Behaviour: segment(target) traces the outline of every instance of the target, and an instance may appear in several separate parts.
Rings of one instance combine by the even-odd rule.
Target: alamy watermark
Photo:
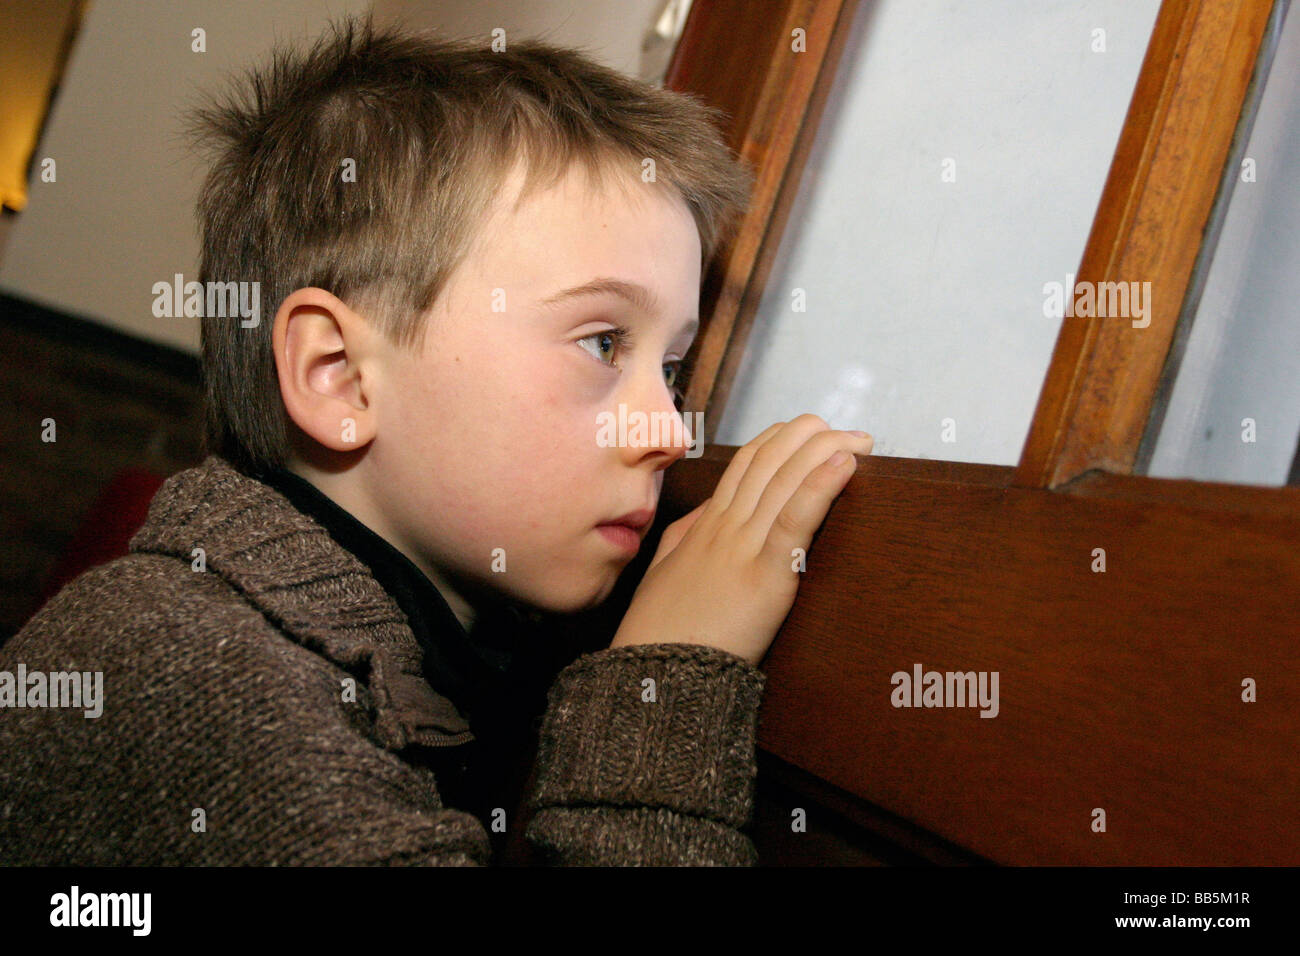
[[[652,447],[662,445],[687,447],[685,458],[699,458],[703,452],[703,412],[670,413],[666,412],[647,413],[640,411],[628,412],[626,404],[620,402],[617,415],[606,410],[597,415],[597,443],[599,447]],[[691,429],[688,423],[694,415],[695,427]]]
[[[103,693],[103,672],[58,671],[54,672],[28,671],[25,664],[19,662],[16,672],[0,671],[0,707],[25,708],[64,708],[83,709],[85,718],[98,718],[102,715]]]
[[[978,671],[952,672],[924,671],[921,663],[914,663],[912,672],[898,671],[891,676],[892,691],[891,702],[894,707],[981,707],[980,718],[995,718],[999,711],[999,672]]]
[[[207,282],[206,286],[196,281],[184,282],[183,275],[177,273],[172,283],[161,281],[154,284],[151,290],[155,296],[152,311],[154,316],[159,318],[192,317],[240,317],[242,328],[256,328],[260,322],[260,282]]]
[[[1075,282],[1075,274],[1067,274],[1065,283],[1053,281],[1043,284],[1043,315],[1049,318],[1096,317],[1117,317],[1132,318],[1132,328],[1147,328],[1150,324],[1151,282]]]
[[[51,899],[50,925],[56,927],[130,927],[134,936],[148,936],[151,931],[151,892],[105,893],[81,892],[78,885],[72,885],[69,892],[52,894]]]

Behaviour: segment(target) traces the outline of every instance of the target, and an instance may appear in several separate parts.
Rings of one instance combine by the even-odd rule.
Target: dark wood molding
[[[1065,317],[1015,478],[1016,485],[1054,488],[1093,468],[1124,474],[1132,470],[1175,331],[1272,8],[1271,0],[1166,0],[1161,7],[1076,280],[1080,282],[1151,282],[1149,326],[1135,329],[1129,317]]]
[[[762,666],[769,678],[760,724],[760,748],[823,782],[992,862],[1043,865],[1293,865],[1300,861],[1300,833],[1293,824],[1300,772],[1293,753],[1300,736],[1300,557],[1300,489],[1271,489],[1091,473],[1058,490],[1015,486],[1013,468],[865,457],[814,541],[796,603]],[[893,708],[891,675],[917,663],[926,670],[999,672],[1000,713],[989,720],[970,708]],[[665,486],[665,520],[686,513],[708,497],[736,449],[709,445],[701,458],[678,463]],[[1257,681],[1258,702],[1243,703],[1241,681]],[[1106,810],[1107,832],[1091,831],[1093,808]],[[1106,572],[1093,571],[1094,549],[1105,549]]]
[[[696,0],[664,83],[670,88],[695,93],[733,117],[727,131],[732,148],[754,168],[757,178],[750,207],[733,240],[722,249],[706,274],[701,297],[702,327],[691,363],[692,371],[684,408],[704,410],[705,442],[713,440],[761,298],[833,80],[857,0],[782,0],[762,5],[763,17],[755,16],[755,5],[741,0]],[[793,30],[803,29],[807,50],[792,52]]]
[[[761,865],[984,866],[990,862],[895,815],[867,802],[761,749],[757,755],[756,820],[753,837]],[[791,811],[796,807],[804,811],[807,832],[791,832]],[[805,846],[809,835],[816,837],[821,830],[822,838],[812,847]]]
[[[53,343],[111,353],[115,358],[197,384],[201,377],[201,361],[196,354],[122,332],[99,321],[44,306],[34,301],[0,292],[0,324],[36,333]]]
[[[1150,468],[1201,304],[1202,298],[1222,236],[1236,186],[1241,176],[1243,161],[1246,157],[1256,117],[1281,37],[1284,18],[1290,0],[1272,0],[1273,8],[1255,62],[1252,79],[1245,96],[1227,160],[1224,167],[1177,321],[1176,326],[1151,403],[1151,409],[1131,469],[1134,473],[1147,474]]]

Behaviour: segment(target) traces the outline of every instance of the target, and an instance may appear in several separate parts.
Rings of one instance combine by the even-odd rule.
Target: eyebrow
[[[539,304],[544,307],[550,308],[575,299],[594,296],[613,295],[622,298],[640,311],[647,313],[659,312],[659,302],[650,289],[637,283],[612,277],[597,277],[581,285],[562,290],[542,300]],[[682,334],[696,331],[699,327],[699,320],[693,318],[686,321],[681,330]]]

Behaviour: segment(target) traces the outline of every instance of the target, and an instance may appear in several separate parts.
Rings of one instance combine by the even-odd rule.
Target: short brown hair
[[[375,322],[392,343],[412,348],[424,338],[424,318],[467,251],[496,194],[517,161],[526,165],[523,196],[560,178],[577,160],[598,185],[606,174],[640,175],[645,159],[654,159],[656,182],[674,188],[695,218],[705,265],[730,233],[748,201],[753,173],[734,158],[714,125],[722,114],[690,95],[658,88],[602,66],[579,52],[536,40],[513,42],[500,53],[480,43],[391,28],[378,30],[369,17],[338,21],[303,54],[276,47],[267,65],[198,106],[187,130],[196,144],[214,155],[197,203],[202,235],[200,282],[259,281],[263,321],[251,329],[224,318],[203,318],[201,333],[206,405],[205,446],[250,475],[287,463],[290,445],[272,352],[270,319],[291,291],[312,285],[329,291]],[[355,182],[343,181],[343,162],[356,161]]]

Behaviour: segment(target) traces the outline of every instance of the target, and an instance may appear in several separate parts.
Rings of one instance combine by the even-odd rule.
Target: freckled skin
[[[657,506],[664,469],[685,455],[681,445],[610,449],[596,444],[598,413],[676,412],[664,365],[685,356],[691,341],[681,322],[698,314],[701,244],[692,216],[680,197],[634,178],[604,194],[594,192],[577,169],[550,189],[536,193],[514,213],[509,208],[522,180],[516,170],[478,239],[431,312],[429,333],[419,353],[385,349],[371,393],[378,428],[371,447],[333,490],[345,505],[428,573],[464,621],[469,613],[465,597],[488,588],[544,610],[572,613],[606,600],[630,557],[607,542],[594,526],[639,508]],[[549,312],[535,306],[540,299],[600,276],[639,282],[656,294],[664,312],[648,316],[613,296],[578,299]],[[620,355],[592,336],[618,324],[633,327],[637,342]],[[507,572],[491,572],[494,548],[504,548]],[[505,311],[492,311],[496,290],[505,290]]]

